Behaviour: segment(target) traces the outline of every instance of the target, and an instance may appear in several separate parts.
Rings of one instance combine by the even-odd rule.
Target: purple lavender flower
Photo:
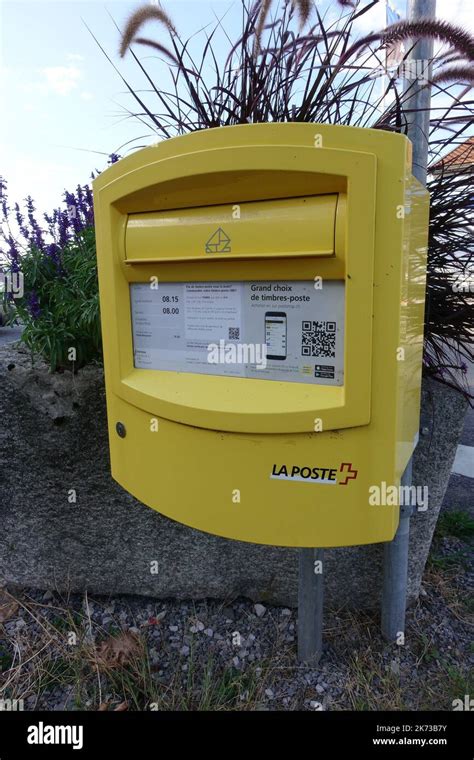
[[[41,312],[38,296],[35,290],[31,290],[27,298],[27,303],[28,309],[33,319],[36,319],[40,316]]]
[[[25,200],[26,207],[29,221],[32,226],[34,226],[35,222],[34,213],[36,209],[33,200],[31,196],[27,196]]]
[[[35,218],[34,213],[36,210],[33,200],[31,196],[27,196],[25,200],[26,208],[31,231],[30,233],[23,227],[20,228],[22,233],[26,239],[39,249],[43,251],[45,245],[43,235],[43,231]]]
[[[20,255],[17,244],[13,237],[10,234],[6,239],[8,247],[6,254],[7,258],[10,262],[11,270],[14,272],[18,272],[20,269]]]
[[[54,238],[55,236],[55,222],[54,211],[52,216],[46,213],[43,214],[43,218],[44,218],[48,226],[48,230],[50,235]]]
[[[70,219],[67,211],[58,211],[57,224],[58,234],[58,243],[62,248],[66,245],[69,240]]]
[[[18,203],[16,202],[14,206],[15,213],[15,217],[19,228],[22,231],[24,227],[24,215],[21,213],[20,208]]]
[[[91,190],[87,185],[83,186],[78,185],[76,189],[77,202],[84,228],[93,225],[92,196]]]
[[[61,262],[60,257],[60,248],[55,242],[46,246],[45,252],[47,256],[51,258],[51,259],[57,267],[60,267]]]
[[[44,250],[45,245],[43,237],[43,233],[41,229],[38,225],[35,225],[33,229],[32,241],[37,248],[41,250]]]
[[[86,222],[87,226],[93,226],[94,224],[93,198],[92,188],[88,185],[84,185],[85,197],[85,202],[87,211],[85,216],[86,218]]]
[[[2,201],[2,209],[4,218],[8,217],[8,213],[10,210],[8,206],[7,182],[3,177],[0,177],[0,197]]]
[[[111,165],[119,161],[121,157],[120,155],[114,153],[110,153],[112,154],[109,154],[108,162],[106,162],[110,165]]]

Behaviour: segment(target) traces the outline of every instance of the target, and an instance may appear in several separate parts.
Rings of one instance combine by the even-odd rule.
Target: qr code
[[[239,340],[240,338],[240,327],[229,327],[228,330],[228,339],[231,340]]]
[[[336,337],[336,322],[326,321],[302,321],[302,341],[301,352],[303,356],[331,357],[335,357]]]

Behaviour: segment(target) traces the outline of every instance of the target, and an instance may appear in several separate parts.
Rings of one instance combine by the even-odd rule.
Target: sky
[[[114,22],[122,29],[128,17],[141,3],[137,0],[52,0],[0,0],[0,75],[2,107],[0,130],[0,173],[8,182],[10,200],[20,202],[30,193],[41,211],[49,210],[61,204],[63,192],[89,180],[91,171],[106,168],[108,154],[119,151],[123,156],[130,148],[121,146],[134,139],[137,146],[155,142],[157,138],[137,120],[128,118],[126,109],[132,107],[131,98],[119,76],[91,36],[92,32],[125,78],[135,87],[144,88],[143,80],[130,56],[121,60],[118,54],[119,34]],[[211,28],[218,17],[223,17],[224,26],[229,29],[238,28],[240,23],[239,0],[164,0],[163,4],[182,36],[186,37],[207,26]],[[437,16],[472,30],[472,0],[437,0]],[[158,87],[166,78],[166,70],[151,50],[137,45],[135,51],[151,71]],[[361,34],[385,27],[385,2],[381,0],[360,25]],[[392,0],[392,4],[403,18],[406,14],[406,0]],[[146,27],[147,35],[164,34],[156,23]],[[329,5],[337,7],[335,0],[318,2],[318,9],[323,10]],[[225,48],[223,40],[216,49],[224,54]]]

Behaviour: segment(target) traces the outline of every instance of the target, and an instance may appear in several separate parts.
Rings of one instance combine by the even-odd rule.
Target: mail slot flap
[[[335,252],[335,229],[338,194],[241,203],[134,214],[129,215],[126,229],[125,250],[125,259],[128,264],[163,262],[214,260],[218,258],[241,259],[256,259],[280,257],[294,257],[333,256]]]

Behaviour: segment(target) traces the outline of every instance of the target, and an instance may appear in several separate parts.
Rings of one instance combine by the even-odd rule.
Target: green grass
[[[437,523],[436,533],[438,537],[446,537],[451,536],[466,540],[472,539],[474,535],[474,521],[467,512],[459,510],[442,513]]]
[[[405,709],[405,704],[400,677],[385,666],[381,657],[369,647],[365,652],[362,650],[353,654],[350,658],[350,676],[346,685],[352,709],[357,711],[380,710],[388,710],[395,711]]]
[[[189,666],[190,676],[187,681],[186,687],[179,699],[180,709],[204,711],[238,709],[245,704],[252,704],[257,695],[257,680],[253,669],[248,669],[243,672],[234,667],[219,668],[210,656],[204,667],[195,669],[192,661]]]
[[[427,566],[432,568],[447,571],[455,569],[469,569],[471,558],[470,544],[474,535],[474,521],[467,512],[460,510],[454,510],[442,513],[438,520],[430,553],[428,559]],[[458,538],[464,544],[455,551],[450,551],[448,555],[440,552],[441,540],[447,538]]]
[[[67,616],[58,616],[52,619],[50,623],[56,630],[62,633],[67,633],[74,630],[78,629],[81,624],[82,618],[83,617],[80,613],[73,611],[74,612],[69,612]]]
[[[469,568],[470,560],[469,552],[465,550],[461,550],[454,552],[447,556],[440,555],[436,550],[436,547],[433,546],[427,562],[427,567],[430,568],[430,567],[444,571],[455,569],[461,569],[466,570]]]
[[[474,692],[474,675],[472,671],[462,671],[458,668],[452,665],[446,667],[446,678],[444,684],[444,688],[447,698],[449,704],[455,699],[463,698],[467,694],[472,695]]]
[[[39,675],[39,686],[38,691],[48,691],[58,686],[62,686],[75,682],[77,675],[77,670],[76,663],[70,658],[59,656],[51,659],[43,664],[43,668]]]
[[[10,669],[11,665],[12,665],[13,659],[11,654],[7,652],[0,652],[0,673],[4,672]]]

